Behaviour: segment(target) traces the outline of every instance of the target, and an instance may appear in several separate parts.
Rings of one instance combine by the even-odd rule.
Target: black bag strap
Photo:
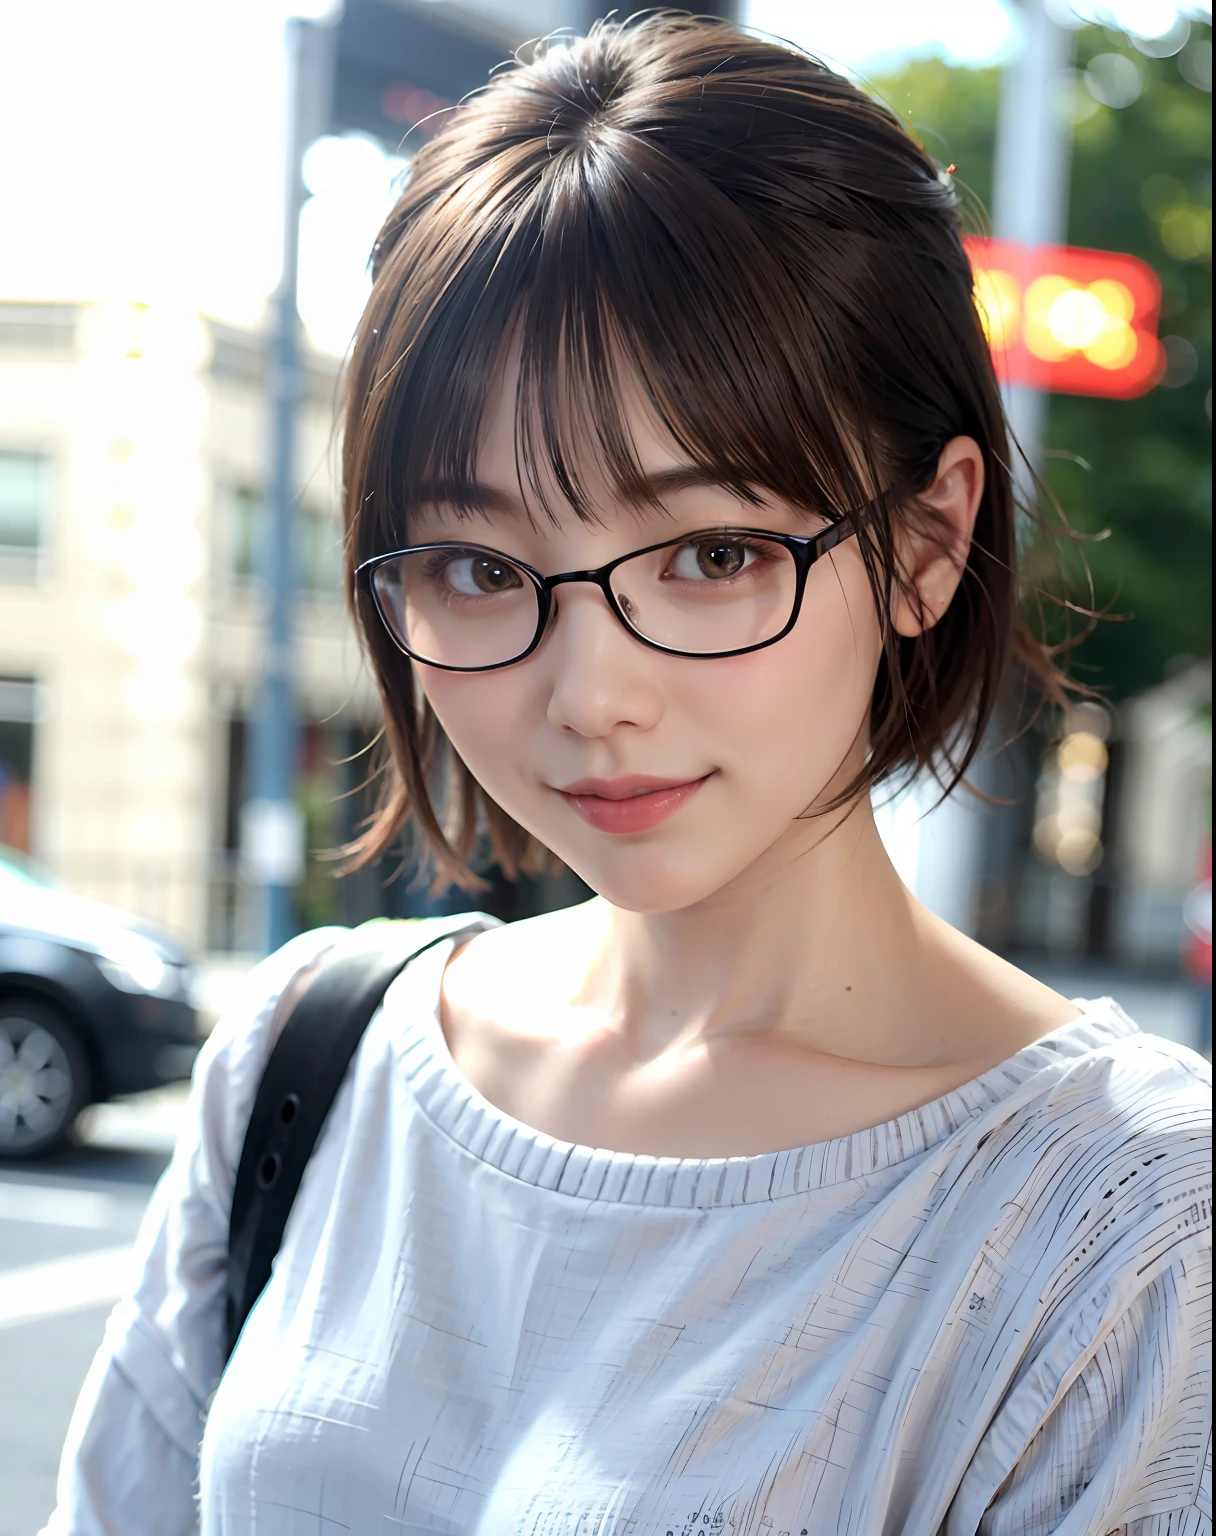
[[[463,942],[494,924],[480,920],[461,929],[444,932],[404,955],[381,948],[343,955],[325,963],[287,1017],[261,1077],[237,1169],[230,1217],[226,1304],[226,1358],[230,1357],[249,1313],[267,1283],[304,1170],[354,1054],[390,984],[417,956],[445,941]]]

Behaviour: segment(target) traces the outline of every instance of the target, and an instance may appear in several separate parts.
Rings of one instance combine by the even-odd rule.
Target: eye
[[[697,582],[727,580],[737,576],[751,566],[759,556],[758,550],[743,539],[722,538],[699,541],[683,545],[678,549],[664,574],[670,578]]]
[[[486,554],[454,554],[445,558],[438,572],[444,584],[452,591],[460,595],[470,596],[493,595],[522,587],[523,582],[519,573],[505,561]]]

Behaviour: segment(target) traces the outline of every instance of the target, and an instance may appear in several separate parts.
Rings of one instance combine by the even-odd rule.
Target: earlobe
[[[898,538],[901,567],[904,575],[903,589],[893,593],[891,621],[896,633],[911,639],[937,625],[951,603],[965,570],[975,524],[985,485],[985,466],[982,452],[973,438],[960,436],[948,441],[940,456],[933,481],[917,499],[917,508],[909,509]]]

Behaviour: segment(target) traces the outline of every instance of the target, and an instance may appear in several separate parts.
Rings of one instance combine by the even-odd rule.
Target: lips
[[[688,781],[672,781],[637,775],[609,781],[594,779],[581,780],[558,791],[569,805],[591,826],[604,832],[623,834],[642,832],[658,825],[672,815],[696,793],[711,775]]]

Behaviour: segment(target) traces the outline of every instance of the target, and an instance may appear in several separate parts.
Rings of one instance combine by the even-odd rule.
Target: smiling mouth
[[[658,825],[676,812],[712,777],[712,773],[693,780],[673,782],[638,776],[610,781],[587,779],[557,791],[566,802],[582,819],[597,830],[621,835],[646,831]]]

